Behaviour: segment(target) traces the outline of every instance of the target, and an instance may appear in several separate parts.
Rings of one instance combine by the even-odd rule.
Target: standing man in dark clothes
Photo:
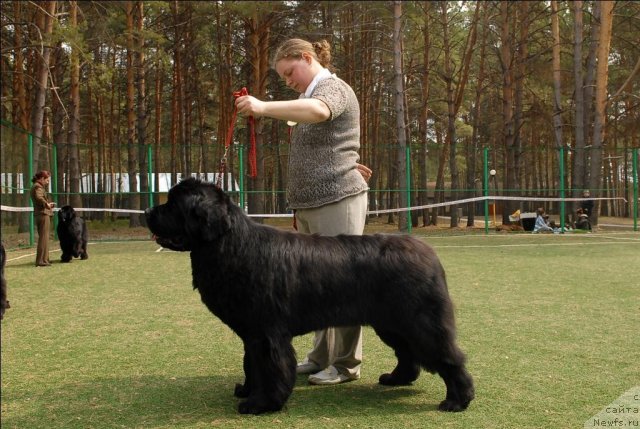
[[[594,207],[594,200],[590,199],[582,201],[581,200],[580,208],[582,209],[584,214],[585,214],[590,218],[591,218],[593,213]],[[588,190],[584,190],[583,193],[583,198],[590,198],[590,191]]]

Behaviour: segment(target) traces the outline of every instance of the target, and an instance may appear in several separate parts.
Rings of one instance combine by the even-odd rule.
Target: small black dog
[[[244,399],[239,406],[239,412],[257,414],[281,409],[291,393],[296,379],[296,359],[291,337],[332,326],[370,325],[387,345],[394,349],[398,362],[393,371],[380,375],[379,384],[394,386],[413,384],[423,369],[441,376],[446,386],[446,396],[439,406],[442,411],[463,411],[474,398],[473,380],[465,368],[465,356],[456,343],[453,304],[448,293],[444,270],[433,249],[421,241],[409,236],[379,235],[325,237],[288,232],[255,223],[218,186],[188,178],[170,189],[167,203],[146,210],[147,224],[161,246],[178,251],[190,251],[194,289],[198,289],[203,303],[243,339],[245,382],[235,388],[235,395]]]
[[[83,260],[88,259],[87,247],[88,239],[88,232],[85,220],[77,216],[73,207],[67,205],[62,207],[58,213],[58,219],[57,232],[62,251],[61,262],[70,262],[73,257],[77,258],[79,257]]]
[[[0,320],[2,320],[6,309],[10,308],[9,300],[8,302],[7,298],[7,287],[5,275],[6,255],[4,244],[0,242]]]

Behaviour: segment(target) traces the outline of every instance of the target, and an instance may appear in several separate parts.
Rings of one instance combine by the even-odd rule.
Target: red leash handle
[[[249,165],[249,176],[253,178],[257,177],[257,153],[256,148],[255,125],[255,120],[253,116],[249,116],[248,120],[250,131]],[[226,150],[230,146],[233,136],[234,127],[237,116],[237,107],[234,107],[234,110],[229,128],[227,134],[225,144]],[[245,86],[239,91],[235,91],[233,94],[234,100],[239,97],[249,95],[248,91]]]
[[[236,99],[241,96],[244,96],[249,95],[248,90],[244,86],[240,91],[236,91],[233,93],[234,99]]]
[[[237,107],[234,106],[234,109],[231,120],[228,130],[225,142],[225,148],[228,148],[231,143],[233,137],[233,133],[236,120],[237,116]],[[233,92],[234,101],[241,96],[249,95],[247,90],[245,86],[239,91]]]

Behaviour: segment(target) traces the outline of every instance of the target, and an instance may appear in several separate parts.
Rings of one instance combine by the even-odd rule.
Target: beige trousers
[[[363,235],[367,209],[367,192],[363,192],[354,196],[348,197],[340,201],[322,206],[317,208],[296,210],[296,219],[298,231],[302,233],[315,233],[326,236],[335,236],[340,234]],[[359,376],[362,357],[362,331],[361,326],[355,327],[332,327],[327,329],[316,331],[312,350],[307,354],[307,359],[323,368],[333,365],[340,373],[349,376]]]

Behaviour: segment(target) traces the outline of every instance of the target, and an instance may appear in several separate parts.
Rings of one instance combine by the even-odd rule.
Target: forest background
[[[233,93],[245,86],[250,94],[265,100],[289,99],[297,96],[280,81],[270,62],[275,48],[287,38],[326,39],[332,44],[335,72],[355,89],[361,108],[361,162],[372,168],[370,210],[412,206],[478,196],[485,185],[483,153],[489,153],[489,166],[496,171],[493,194],[555,196],[560,185],[576,198],[587,188],[597,197],[630,196],[632,155],[640,146],[640,1],[613,1],[354,2],[346,1],[4,1],[0,3],[2,31],[2,173],[15,174],[43,169],[57,171],[58,197],[74,206],[114,207],[113,195],[105,192],[117,171],[129,173],[127,208],[134,210],[149,206],[148,189],[158,189],[145,174],[152,158],[152,171],[171,174],[173,184],[179,174],[218,172],[233,114]],[[250,213],[280,213],[286,211],[288,125],[280,120],[256,119],[257,177],[244,177]],[[240,174],[237,147],[250,147],[250,127],[239,119],[225,168],[235,176]],[[631,216],[629,203],[613,199],[604,201],[599,209],[608,215]],[[417,212],[412,221],[435,225],[441,208]],[[83,175],[91,178],[88,191],[105,196],[99,201],[83,199]],[[517,200],[500,207],[504,221],[519,206]],[[33,159],[26,156],[26,135],[22,129],[33,136]],[[388,214],[390,222],[398,218],[400,230],[406,227],[406,213]],[[465,206],[468,225],[474,225],[475,204]],[[412,196],[398,190],[405,189],[405,175],[411,180]],[[451,226],[458,225],[458,210],[450,210]],[[21,196],[23,191],[15,186],[1,191]],[[143,219],[131,215],[130,226],[138,226]],[[566,167],[565,176],[558,176],[559,166]]]

